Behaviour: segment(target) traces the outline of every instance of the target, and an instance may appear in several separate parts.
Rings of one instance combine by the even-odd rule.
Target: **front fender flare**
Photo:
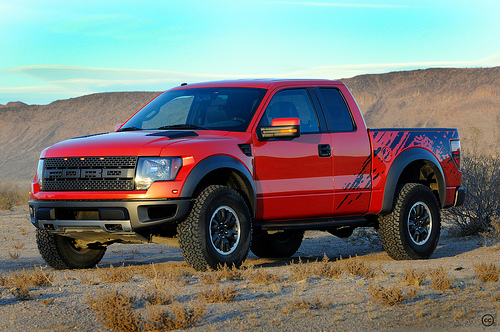
[[[245,184],[246,188],[248,191],[248,199],[251,205],[250,209],[252,212],[252,216],[256,216],[257,199],[255,186],[252,175],[246,166],[240,161],[230,156],[224,155],[218,155],[209,157],[199,162],[190,172],[186,180],[180,195],[181,198],[192,198],[195,191],[198,185],[207,174],[219,169],[230,169],[238,172]]]

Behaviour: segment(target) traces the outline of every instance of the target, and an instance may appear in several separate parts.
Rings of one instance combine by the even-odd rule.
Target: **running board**
[[[290,221],[282,221],[259,223],[255,223],[252,227],[262,230],[279,230],[292,229],[315,230],[323,230],[325,231],[329,229],[349,226],[352,227],[357,227],[366,226],[370,224],[370,223],[366,218],[362,217],[343,217],[345,218],[321,219],[302,220]]]

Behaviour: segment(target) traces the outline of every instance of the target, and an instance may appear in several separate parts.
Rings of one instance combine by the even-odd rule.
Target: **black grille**
[[[43,184],[43,191],[123,191],[134,190],[134,180],[70,180],[64,181],[58,180],[60,181],[45,181]]]
[[[51,158],[45,159],[44,164],[42,191],[127,191],[134,190],[134,178],[137,161],[137,157],[70,157],[66,158]]]
[[[78,168],[93,167],[114,167],[135,168],[137,161],[137,157],[87,157],[83,158],[77,157],[72,157],[68,158],[53,158],[45,159],[45,168],[73,168],[80,167]]]

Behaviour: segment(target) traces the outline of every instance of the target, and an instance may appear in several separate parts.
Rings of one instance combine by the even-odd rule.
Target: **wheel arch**
[[[443,208],[446,201],[446,187],[444,173],[438,160],[431,152],[422,148],[411,148],[404,151],[396,157],[389,170],[387,177],[383,198],[381,214],[386,214],[391,212],[395,193],[399,184],[411,182],[420,183],[430,188],[433,192],[438,200],[439,205]]]
[[[180,197],[187,198],[191,198],[199,190],[210,185],[224,185],[234,189],[240,193],[248,205],[253,218],[255,217],[257,201],[255,186],[251,173],[245,165],[237,159],[230,156],[222,155],[218,155],[209,157],[199,162],[193,169],[188,176],[183,187]]]

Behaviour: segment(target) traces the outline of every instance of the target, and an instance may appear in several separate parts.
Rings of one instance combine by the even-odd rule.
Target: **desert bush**
[[[24,190],[20,188],[17,184],[15,184],[8,182],[0,182],[0,210],[10,210],[13,206],[18,205],[27,204],[29,199],[28,190]]]
[[[101,282],[108,283],[127,282],[131,280],[135,273],[133,269],[124,266],[115,268],[111,264],[109,268],[101,268],[97,269],[99,277]]]
[[[464,236],[478,234],[482,232],[490,232],[492,228],[492,221],[498,221],[500,214],[500,182],[500,156],[492,156],[484,155],[477,151],[470,153],[461,159],[462,180],[462,184],[466,187],[468,192],[466,201],[463,206],[455,207],[445,210],[446,215],[451,217],[452,223],[456,225]]]
[[[253,283],[260,284],[268,285],[277,283],[281,282],[282,278],[278,275],[268,272],[263,268],[259,268],[255,269],[248,269],[245,274],[246,275],[248,280]]]
[[[301,309],[311,310],[314,309],[321,309],[327,307],[328,305],[320,300],[318,297],[317,297],[312,300],[309,301],[305,299],[301,299],[297,300],[294,301],[289,304],[288,309],[294,309],[292,310]]]
[[[430,277],[431,279],[431,286],[436,290],[445,290],[450,288],[453,282],[453,279],[448,277],[448,273],[441,267],[440,268],[434,269],[429,270]]]
[[[396,286],[388,287],[386,288],[382,286],[370,285],[368,289],[370,294],[375,301],[383,303],[392,306],[401,303],[406,300],[415,298],[416,294],[415,289],[410,289],[403,292],[403,288]]]
[[[229,302],[233,301],[237,294],[234,286],[224,288],[220,286],[214,286],[216,287],[206,289],[205,291],[201,291],[197,293],[198,297],[204,301],[210,303]]]
[[[499,280],[500,274],[500,268],[496,266],[492,263],[483,263],[485,262],[478,264],[474,265],[475,272],[478,279],[483,282],[495,282]]]
[[[235,267],[230,267],[226,265],[219,265],[217,269],[215,270],[210,269],[206,272],[202,272],[198,273],[198,277],[202,280],[204,284],[213,284],[219,281],[226,280],[239,280],[243,279],[243,271]]]
[[[192,326],[199,322],[204,314],[204,308],[200,306],[189,308],[182,307],[178,304],[170,305],[168,311],[156,306],[149,307],[148,313],[147,317],[144,317],[134,311],[133,306],[135,298],[122,294],[117,291],[113,292],[107,292],[103,291],[94,297],[88,296],[87,301],[88,305],[96,312],[98,319],[103,325],[114,331],[125,331],[129,332],[144,331],[167,331],[187,328]]]
[[[37,267],[32,271],[27,271],[23,269],[22,271],[15,273],[11,272],[8,278],[3,277],[3,284],[14,288],[48,286],[52,285],[54,277],[51,273],[45,273],[42,268]]]
[[[406,268],[403,273],[402,278],[404,282],[406,282],[409,286],[413,286],[417,287],[426,279],[427,273],[425,270],[417,270],[413,268]]]
[[[362,261],[355,259],[347,259],[349,260],[344,260],[342,261],[345,267],[345,270],[350,274],[354,276],[358,276],[366,278],[372,278],[376,275],[375,271],[371,266],[367,264]]]

